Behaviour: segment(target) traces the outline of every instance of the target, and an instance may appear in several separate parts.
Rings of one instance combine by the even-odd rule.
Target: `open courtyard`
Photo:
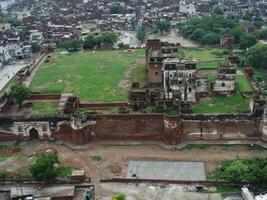
[[[79,53],[66,54],[56,53],[52,54],[39,69],[30,86],[30,87],[34,92],[47,93],[68,93],[72,92],[76,95],[79,96],[82,101],[97,102],[127,101],[127,93],[131,80],[140,81],[145,74],[144,61],[145,55],[144,50],[137,50],[131,53],[126,53],[121,50],[115,50],[113,51],[97,51],[95,52],[91,51]]]
[[[40,67],[32,81],[30,88],[33,92],[44,93],[72,93],[80,97],[81,101],[92,102],[124,102],[128,101],[128,94],[132,82],[140,82],[140,85],[145,85],[147,82],[147,74],[145,70],[145,49],[138,49],[131,52],[126,52],[122,50],[92,51],[88,51],[76,53],[63,53],[57,52],[50,55]],[[226,97],[211,97],[203,100],[199,103],[193,106],[193,113],[240,113],[249,111],[249,100],[242,97],[241,93],[253,93],[253,90],[248,80],[243,73],[242,69],[238,69],[238,74],[236,78],[236,94]],[[183,48],[185,58],[192,58],[198,60],[198,64],[199,74],[208,78],[208,86],[211,87],[211,82],[216,79],[217,69],[218,63],[223,63],[227,55],[224,50],[216,48],[210,48],[198,47],[196,48]],[[33,104],[34,114],[39,114],[50,115],[56,113],[56,102],[41,102]]]

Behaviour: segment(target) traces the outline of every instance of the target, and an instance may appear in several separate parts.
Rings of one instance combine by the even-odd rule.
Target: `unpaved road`
[[[165,42],[174,43],[181,43],[179,44],[183,47],[189,47],[187,48],[196,47],[200,46],[196,43],[186,38],[185,38],[179,34],[176,30],[172,29],[170,33],[165,35],[157,34],[151,34],[146,37],[149,39],[160,39]]]

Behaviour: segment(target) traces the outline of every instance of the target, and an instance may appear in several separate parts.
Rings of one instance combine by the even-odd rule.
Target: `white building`
[[[197,62],[196,60],[180,60],[175,58],[173,59],[167,59],[163,61],[163,79],[164,91],[164,95],[166,99],[172,99],[176,97],[177,95],[181,97],[181,100],[191,102],[195,102],[196,100],[196,76],[197,70],[196,66]]]
[[[185,1],[181,1],[179,4],[179,12],[182,13],[186,14],[193,15],[196,13],[196,9],[194,5],[195,4],[190,3],[188,4],[187,5]]]

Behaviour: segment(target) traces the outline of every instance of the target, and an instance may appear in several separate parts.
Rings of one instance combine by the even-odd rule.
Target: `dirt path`
[[[156,34],[152,34],[148,35],[148,39],[160,39],[165,42],[174,43],[179,43],[184,47],[198,47],[199,45],[194,42],[190,40],[185,38],[178,33],[175,29],[172,29],[170,33],[165,35]]]
[[[44,62],[47,57],[47,55],[42,55],[36,60],[36,64],[33,65],[37,65],[32,67],[34,67],[32,71],[31,72],[30,76],[29,76],[25,79],[23,83],[28,87],[29,87],[35,75],[39,68]]]
[[[135,63],[131,65],[125,73],[122,80],[119,82],[118,87],[124,89],[129,89],[131,86],[131,84],[133,80],[133,75],[135,69],[136,71],[136,68],[140,66],[137,65],[142,64],[144,65],[144,66],[141,66],[145,68],[145,64],[145,59],[137,59],[136,57],[135,62]]]

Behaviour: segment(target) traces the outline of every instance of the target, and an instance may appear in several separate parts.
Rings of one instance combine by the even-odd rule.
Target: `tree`
[[[217,179],[217,180],[234,181],[232,182],[239,181],[249,182],[254,185],[259,186],[266,186],[267,182],[267,158],[256,158],[254,159],[240,159],[229,161],[224,161],[219,167],[215,169],[211,175],[211,177]]]
[[[32,52],[35,53],[39,52],[41,48],[39,44],[35,43],[34,42],[31,46]]]
[[[158,21],[156,24],[156,31],[159,32],[163,33],[163,32],[167,33],[165,32],[170,32],[171,28],[171,26],[170,22],[165,20],[160,20],[162,21]]]
[[[223,15],[223,11],[220,9],[221,8],[217,6],[217,8],[216,6],[213,12],[218,15]]]
[[[226,175],[228,180],[235,181],[246,181],[246,177],[248,172],[249,172],[249,168],[247,164],[244,161],[240,160],[236,160],[232,162],[231,163],[225,170]]]
[[[106,32],[102,34],[102,39],[103,43],[108,44],[112,44],[112,45],[116,42],[118,38],[117,39],[117,34],[114,32]]]
[[[110,9],[111,14],[117,14],[122,13],[123,9],[121,6],[115,4],[111,6]]]
[[[261,44],[257,44],[253,46],[252,46],[246,54],[246,61],[251,65],[254,67],[259,68],[267,68],[267,45]]]
[[[244,50],[256,44],[257,43],[257,39],[255,35],[248,35],[242,38],[241,39],[239,46],[241,50],[242,49]]]
[[[13,26],[15,26],[15,27],[20,25],[20,22],[16,19],[11,17],[5,16],[7,17],[1,17],[0,19],[0,23],[9,23]]]
[[[219,0],[211,0],[209,1],[210,5],[217,5],[219,2]]]
[[[245,31],[242,26],[238,25],[237,26],[233,28],[230,34],[234,36],[235,42],[237,44],[240,42],[241,38],[245,36]]]
[[[213,33],[214,32],[210,32],[208,33],[203,37],[202,42],[203,43],[209,45],[214,45],[219,43],[220,39],[220,38],[219,34]]]
[[[201,41],[205,33],[205,31],[201,28],[197,28],[190,36],[190,38],[197,41]]]
[[[26,87],[20,84],[16,84],[11,87],[11,96],[16,99],[16,103],[20,105],[18,106],[21,106],[24,100],[28,99],[30,97],[31,91]]]
[[[30,165],[30,173],[35,180],[46,180],[53,179],[55,178],[57,174],[57,170],[54,167],[55,164],[58,163],[58,158],[56,154],[44,154],[40,156],[39,156],[34,164]]]
[[[146,36],[146,30],[143,28],[137,31],[137,39],[141,41],[142,42],[144,42],[144,40]]]
[[[253,13],[249,11],[246,11],[245,15],[243,17],[244,20],[252,21],[251,20],[253,16]]]
[[[77,39],[69,39],[65,41],[64,41],[59,44],[59,47],[62,48],[66,49],[71,52],[78,51],[78,50],[81,46],[81,41]]]
[[[96,46],[96,42],[93,35],[90,35],[86,37],[83,44],[83,48],[86,49],[92,49]]]

